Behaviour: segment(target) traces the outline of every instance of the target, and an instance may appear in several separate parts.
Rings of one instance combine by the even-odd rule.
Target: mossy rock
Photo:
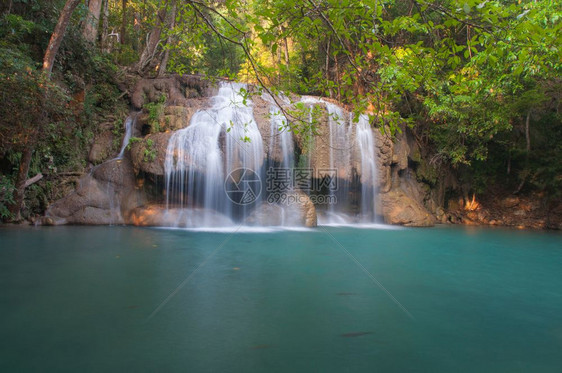
[[[419,164],[416,170],[416,179],[421,182],[431,185],[436,185],[438,181],[438,173],[437,169],[430,165],[425,161],[422,160]]]
[[[159,133],[155,134],[151,134],[138,141],[131,143],[131,158],[135,172],[137,175],[140,171],[159,176],[164,175],[164,165],[166,154],[167,145],[172,133]]]

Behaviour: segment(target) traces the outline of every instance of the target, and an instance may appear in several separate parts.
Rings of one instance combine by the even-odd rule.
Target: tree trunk
[[[27,144],[23,152],[18,171],[15,185],[14,200],[14,204],[10,205],[9,208],[10,212],[14,215],[13,219],[16,221],[21,221],[21,209],[23,205],[24,195],[28,173],[31,162],[33,152],[33,148],[31,145]]]
[[[531,150],[530,130],[530,122],[531,110],[529,110],[527,114],[525,126],[526,144],[527,158],[528,160],[530,150]]]
[[[169,48],[165,48],[164,55],[160,64],[158,71],[158,77],[162,77],[166,72],[167,66],[169,59]],[[168,17],[168,30],[171,31],[175,26],[176,10],[176,6],[175,1],[173,1],[170,13]],[[167,46],[171,45],[172,39],[169,35],[166,42]]]
[[[52,34],[44,56],[42,70],[49,78],[51,74],[55,58],[65,33],[72,14],[75,9],[82,0],[67,0]],[[10,206],[10,210],[15,216],[15,220],[21,220],[21,210],[23,203],[27,177],[29,170],[34,149],[32,142],[32,134],[29,139],[26,141],[19,167],[15,185],[14,204]]]
[[[166,9],[162,9],[158,12],[155,25],[149,35],[147,43],[139,59],[137,67],[137,73],[144,74],[155,56],[157,54],[161,39],[161,27],[165,20],[166,16]]]
[[[290,64],[289,46],[287,37],[284,37],[283,39],[284,47],[284,51],[285,63],[288,68]]]
[[[120,40],[122,45],[125,44],[126,38],[127,15],[127,0],[122,0],[122,16],[121,31]]]
[[[102,35],[102,39],[101,43],[102,47],[102,52],[107,53],[109,53],[108,36],[109,30],[108,32],[109,22],[109,0],[104,0],[103,9]]]
[[[529,173],[528,167],[529,169],[529,158],[531,149],[530,130],[530,124],[531,110],[529,110],[526,117],[525,128],[526,146],[525,167],[522,180],[517,189],[513,194],[518,194],[522,189],[525,184],[527,177]]]
[[[52,70],[55,58],[65,33],[72,14],[75,9],[82,0],[67,0],[52,34],[44,56],[42,70],[46,73],[47,77],[50,77]]]
[[[102,0],[90,0],[88,7],[88,14],[87,14],[83,32],[83,35],[86,40],[91,43],[95,43],[97,37],[99,21],[102,4]]]

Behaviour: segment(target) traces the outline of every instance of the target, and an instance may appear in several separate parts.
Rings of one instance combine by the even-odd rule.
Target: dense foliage
[[[117,100],[121,93],[115,85],[113,76],[117,70],[106,58],[86,44],[80,36],[79,25],[80,15],[78,11],[68,35],[76,34],[64,39],[58,55],[53,80],[41,72],[41,61],[51,32],[58,15],[57,2],[32,2],[14,2],[12,11],[17,11],[21,14],[4,13],[0,19],[0,96],[2,100],[0,107],[0,218],[5,219],[17,217],[19,211],[10,211],[9,206],[14,203],[18,171],[27,150],[32,150],[32,157],[29,166],[29,177],[39,174],[43,175],[41,182],[31,185],[27,191],[27,199],[23,209],[24,216],[40,212],[54,199],[62,197],[63,192],[57,174],[79,173],[84,170],[91,141],[96,133],[102,130],[99,124],[109,120],[123,120],[122,116],[126,113],[126,104]]]
[[[79,145],[84,148],[107,112],[117,106],[119,94],[113,82],[116,71],[125,69],[147,77],[171,72],[223,76],[259,84],[264,88],[327,96],[342,101],[358,112],[367,111],[380,130],[400,131],[408,125],[425,151],[426,163],[435,168],[449,169],[476,193],[498,183],[511,191],[540,190],[557,198],[562,187],[561,54],[561,1],[553,0],[255,0],[91,0],[78,7],[56,60],[54,82],[46,81],[38,71],[41,58],[64,1],[13,0],[0,8],[3,14],[0,25],[0,89],[5,105],[1,121],[0,156],[2,163],[0,202],[10,203],[11,167],[16,167],[20,148],[32,139],[37,145],[37,158],[52,159],[55,167],[67,166],[80,157],[68,155],[70,131],[78,131]],[[86,94],[81,109],[72,111],[73,97],[80,93]]]

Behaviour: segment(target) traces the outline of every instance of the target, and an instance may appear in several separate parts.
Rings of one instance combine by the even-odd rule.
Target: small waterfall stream
[[[361,199],[360,222],[375,222],[376,176],[375,142],[373,132],[369,122],[368,116],[363,114],[359,118],[356,128],[356,137],[360,152],[361,158]]]
[[[131,140],[133,130],[139,113],[138,112],[130,115],[126,118],[125,123],[125,131],[124,136],[119,154],[118,153],[117,159],[122,159],[129,143],[130,138]]]
[[[270,123],[270,132],[269,153],[272,154],[279,148],[282,156],[281,161],[278,166],[282,168],[294,168],[294,141],[291,133],[287,128],[287,119],[276,106],[272,106],[269,111],[269,114],[271,118]]]
[[[329,136],[330,168],[332,174],[334,187],[329,189],[329,194],[341,203],[330,203],[328,206],[326,219],[328,223],[338,223],[342,224],[348,222],[349,218],[345,211],[348,206],[349,192],[351,184],[351,156],[353,144],[351,134],[353,128],[351,122],[341,107],[327,101],[326,108],[328,112]]]

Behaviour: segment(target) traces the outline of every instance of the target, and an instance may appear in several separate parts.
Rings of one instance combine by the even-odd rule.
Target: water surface
[[[559,372],[562,365],[562,234],[479,228],[445,227],[429,229],[355,229],[347,227],[326,227],[308,231],[236,232],[215,232],[117,227],[69,227],[19,228],[1,227],[0,232],[0,372],[46,371],[67,372],[85,371],[294,372],[390,371],[403,372]]]

